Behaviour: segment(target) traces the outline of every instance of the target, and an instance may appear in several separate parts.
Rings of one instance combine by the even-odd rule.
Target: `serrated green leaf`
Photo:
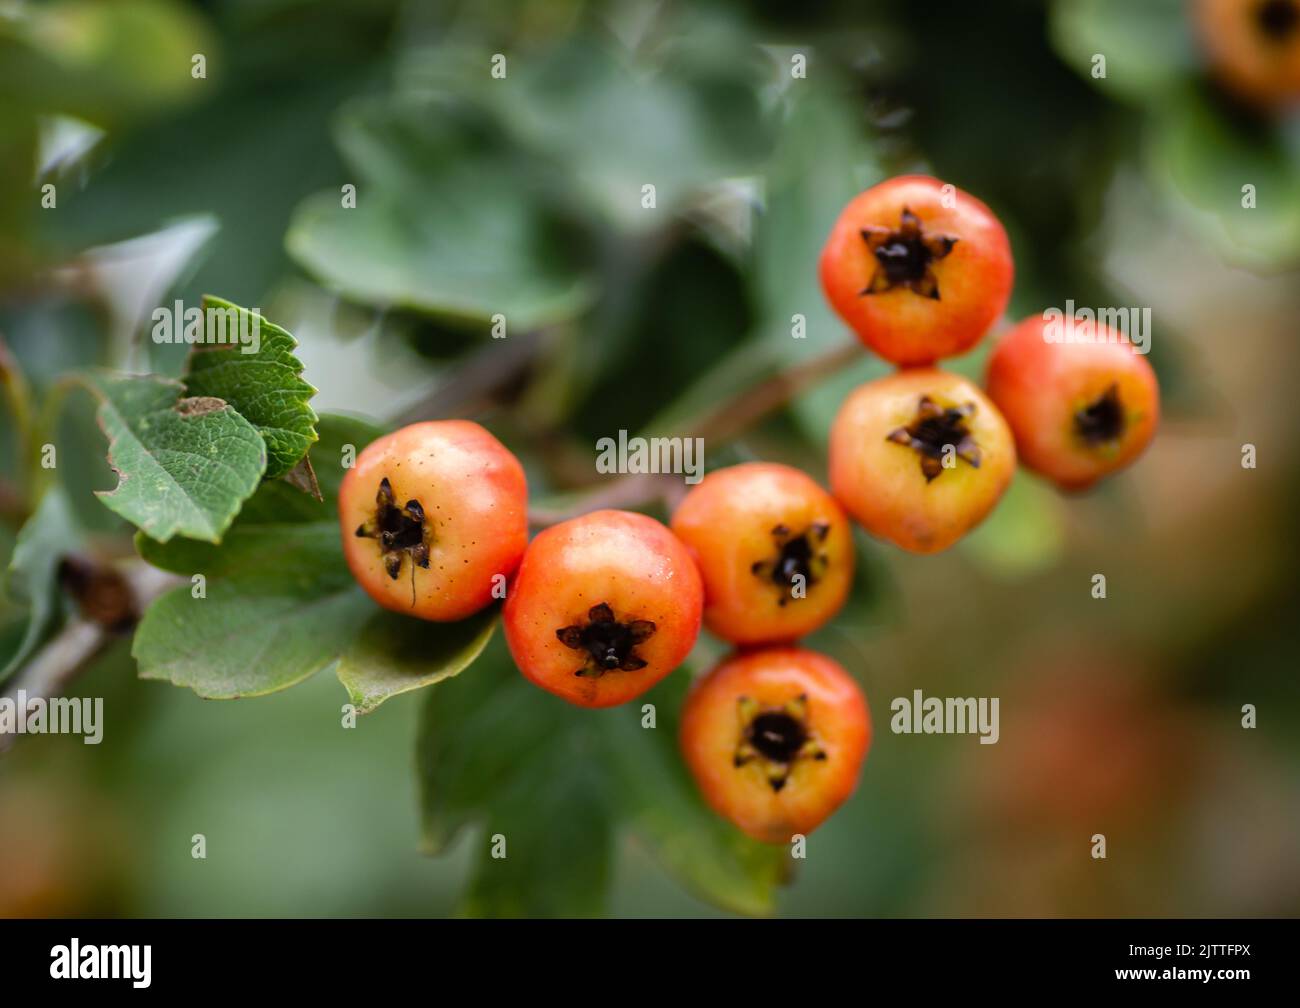
[[[384,611],[373,615],[340,659],[336,673],[360,714],[369,713],[391,697],[441,682],[461,673],[479,657],[496,628],[500,610],[490,607],[464,620],[447,623],[434,623]]]
[[[62,490],[55,485],[45,493],[38,507],[19,532],[5,579],[5,589],[11,599],[26,606],[28,611],[26,625],[16,649],[0,672],[1,683],[16,671],[51,632],[59,613],[58,569],[61,558],[66,554],[76,552],[84,545],[70,506]]]
[[[168,680],[213,700],[262,695],[292,686],[334,662],[373,611],[373,604],[346,572],[330,578],[322,573],[343,563],[341,550],[328,554],[308,550],[281,555],[281,561],[294,567],[281,573],[262,571],[236,574],[207,585],[205,598],[194,598],[190,584],[174,589],[151,604],[137,631],[132,651],[142,678]]]
[[[266,479],[276,479],[291,471],[305,456],[317,437],[315,425],[318,418],[308,401],[318,391],[301,377],[303,366],[294,354],[297,343],[291,334],[257,314],[220,298],[205,295],[202,301],[208,342],[193,347],[184,380],[188,396],[221,398],[257,428],[267,446]],[[238,337],[256,331],[258,340],[240,344]],[[225,325],[224,333],[218,331],[220,323]]]
[[[196,598],[192,583],[173,590],[152,603],[137,630],[133,646],[143,679],[164,679],[192,688],[202,696],[219,699],[259,695],[288,687],[337,661],[377,609],[352,578],[343,558],[335,504],[345,457],[355,457],[380,431],[351,417],[322,417],[319,442],[312,448],[326,499],[319,502],[282,482],[265,482],[249,500],[219,546],[179,539],[165,544],[137,535],[137,548],[148,562],[186,577],[203,574],[205,597]]]
[[[767,915],[775,910],[775,890],[786,878],[790,858],[785,847],[762,844],[749,838],[706,806],[683,761],[678,746],[679,715],[689,684],[689,677],[679,670],[631,707],[613,712],[605,719],[607,764],[614,780],[611,792],[622,819],[649,848],[663,867],[691,890],[719,907],[746,915]],[[641,704],[655,704],[655,728],[642,728]]]
[[[116,376],[98,372],[85,376],[84,383],[100,400],[97,419],[109,440],[108,460],[120,479],[115,490],[97,493],[105,505],[155,539],[164,543],[176,535],[218,543],[243,503],[256,489],[266,468],[266,447],[256,429],[228,404],[216,399],[182,398],[183,387],[177,382],[150,376]]]

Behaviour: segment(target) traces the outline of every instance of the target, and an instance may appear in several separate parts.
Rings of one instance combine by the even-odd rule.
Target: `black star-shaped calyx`
[[[635,671],[645,667],[647,662],[636,653],[636,647],[650,638],[656,632],[656,624],[650,620],[637,619],[625,622],[616,620],[612,608],[603,602],[592,607],[588,613],[588,622],[564,627],[556,630],[556,637],[568,648],[586,652],[585,664],[573,674],[580,676],[599,677],[612,670]]]
[[[1088,445],[1095,447],[1116,441],[1122,436],[1126,425],[1126,417],[1119,395],[1117,384],[1112,383],[1102,395],[1075,413],[1074,418],[1075,429],[1078,434]]]
[[[398,506],[389,480],[385,476],[378,485],[375,516],[357,528],[354,535],[378,540],[386,573],[396,581],[401,571],[404,557],[409,557],[413,565],[423,568],[429,568],[429,554],[425,513],[418,500],[409,500],[403,508]]]
[[[756,763],[774,792],[782,791],[796,763],[802,760],[824,761],[828,757],[808,725],[808,698],[802,693],[780,707],[762,707],[750,697],[739,697],[738,704],[740,738],[733,760],[734,766],[739,768]]]
[[[979,468],[982,456],[967,423],[976,410],[973,402],[946,409],[928,396],[921,396],[915,417],[911,423],[890,432],[886,440],[914,449],[920,457],[921,469],[928,483],[940,475],[944,468],[944,457],[950,454],[965,461],[974,468]]]
[[[932,267],[933,263],[945,258],[959,239],[948,235],[926,232],[917,216],[904,206],[899,227],[896,231],[887,227],[867,226],[859,232],[876,259],[877,267],[870,281],[859,295],[879,294],[900,287],[906,288],[923,297],[940,300],[938,279]]]
[[[828,556],[817,548],[825,542],[830,530],[829,523],[816,522],[797,535],[785,524],[777,524],[771,531],[775,549],[775,556],[751,564],[751,571],[761,579],[771,581],[779,591],[778,605],[785,606],[791,598],[806,597],[794,593],[795,586],[801,584],[805,591],[820,580],[829,564]]]

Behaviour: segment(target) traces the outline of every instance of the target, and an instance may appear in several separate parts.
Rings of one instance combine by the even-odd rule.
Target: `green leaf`
[[[1228,260],[1254,268],[1269,268],[1300,257],[1300,143],[1288,144],[1273,126],[1233,118],[1203,94],[1189,88],[1164,110],[1155,125],[1147,161],[1156,185],[1162,188]],[[1243,207],[1243,184],[1254,185],[1255,206]]]
[[[161,543],[177,535],[218,543],[243,503],[256,490],[266,466],[266,448],[256,428],[220,399],[182,397],[180,383],[155,377],[117,376],[94,372],[83,379],[100,401],[97,418],[109,441],[108,460],[120,478],[116,489],[98,494],[104,504]]]
[[[65,495],[56,485],[45,493],[38,507],[19,532],[5,579],[6,593],[15,601],[25,605],[28,611],[25,629],[16,650],[0,670],[0,683],[10,677],[49,635],[58,619],[60,607],[59,598],[58,570],[61,558],[82,548],[81,534]]]
[[[432,689],[422,710],[417,752],[425,852],[440,853],[466,824],[480,821],[485,827],[473,876],[459,908],[462,914],[495,917],[596,915],[603,910],[612,838],[612,815],[600,735],[592,720],[601,714],[575,708],[527,683],[517,671],[499,637],[471,670]],[[492,858],[493,837],[504,837],[507,858]]]
[[[163,679],[192,688],[203,697],[223,699],[269,693],[292,685],[338,660],[377,609],[352,578],[343,557],[335,503],[346,457],[353,457],[380,432],[366,423],[348,417],[321,417],[320,439],[312,451],[325,499],[319,502],[282,482],[265,482],[243,509],[220,546],[178,539],[165,545],[137,535],[136,546],[149,563],[190,578],[201,573],[205,579],[204,597],[197,597],[193,583],[176,588],[151,604],[136,632],[133,648],[143,679]]]
[[[758,336],[766,351],[787,367],[855,338],[826,302],[815,268],[821,248],[844,204],[861,190],[885,177],[869,139],[865,138],[850,103],[832,88],[800,90],[790,116],[786,119],[765,182],[766,204],[754,227],[755,277],[761,320]],[[802,428],[815,444],[823,444],[830,423],[849,390],[888,371],[887,365],[873,354],[863,353],[854,363],[797,397],[790,408]],[[792,337],[792,318],[801,315],[806,327],[803,339]]]
[[[493,797],[505,790],[518,768],[546,748],[564,727],[565,704],[525,682],[514,666],[500,637],[488,644],[487,652],[468,674],[455,677],[429,693],[422,711],[417,746],[417,766],[420,784],[423,849],[428,854],[441,854],[465,825],[483,816]]]
[[[609,878],[613,830],[604,774],[573,736],[566,736],[525,765],[494,802],[472,880],[458,910],[466,916],[518,918],[596,916],[603,912]],[[505,843],[504,857],[492,856],[495,842]]]
[[[587,202],[597,205],[608,219],[629,230],[644,231],[663,226],[664,217],[682,212],[720,181],[760,171],[769,141],[758,97],[759,85],[755,71],[757,50],[732,32],[714,40],[740,58],[718,61],[706,42],[663,52],[643,52],[639,64],[598,38],[576,38],[540,59],[526,61],[491,95],[513,132],[560,165]],[[643,207],[642,185],[655,184],[655,208]]]
[[[529,328],[572,316],[589,302],[591,291],[582,270],[574,264],[551,209],[555,202],[539,190],[532,175],[498,144],[484,138],[480,125],[440,101],[407,99],[355,104],[345,111],[338,129],[339,146],[359,177],[355,208],[344,207],[337,191],[318,194],[298,207],[285,240],[289,252],[307,271],[347,296],[366,303],[416,309],[452,319],[482,322],[501,312],[512,327]]]
[[[1063,60],[1096,86],[1122,100],[1150,100],[1182,85],[1197,70],[1200,60],[1185,0],[1055,0],[1050,11],[1049,31],[1053,47]],[[1105,77],[1094,77],[1095,55],[1105,55]]]
[[[446,680],[461,673],[479,657],[496,628],[499,612],[496,607],[491,607],[471,617],[452,623],[432,623],[385,611],[374,614],[341,658],[336,672],[360,714],[369,713],[389,698]]]
[[[11,7],[0,19],[0,95],[20,108],[30,106],[40,112],[56,111],[106,125],[119,125],[131,118],[151,114],[181,103],[198,100],[201,94],[189,72],[193,53],[215,54],[221,48],[202,15],[187,5],[166,0],[123,0],[109,5],[88,0],[62,0],[58,2]]]
[[[286,330],[231,302],[207,295],[202,300],[208,342],[194,345],[184,380],[188,396],[221,398],[258,429],[267,447],[266,479],[276,479],[291,471],[305,456],[318,437],[314,426],[318,418],[308,403],[317,390],[301,378],[303,366],[294,354],[297,342]],[[241,344],[238,340],[255,331],[259,334],[257,341]]]
[[[174,589],[152,603],[138,629],[132,650],[142,678],[168,680],[213,700],[262,695],[292,686],[334,662],[373,611],[373,604],[346,572],[327,574],[343,563],[341,550],[327,550],[323,542],[280,554],[279,561],[291,567],[279,573],[261,570],[236,574],[208,585],[205,598],[193,598],[190,584]]]
[[[706,806],[684,763],[678,747],[679,714],[689,686],[689,677],[679,670],[627,709],[621,709],[605,720],[607,733],[606,753],[613,780],[611,792],[621,817],[648,847],[667,871],[704,899],[727,910],[748,915],[767,915],[775,910],[775,889],[788,877],[789,857],[785,847],[762,844],[749,838]],[[656,727],[642,728],[641,704],[654,703]]]
[[[960,548],[992,575],[1005,580],[1019,580],[1051,568],[1059,562],[1066,548],[1064,508],[1059,494],[1045,482],[1019,471],[990,516],[960,544]]]
[[[646,697],[656,705],[657,727],[642,729],[640,703],[604,712],[576,709],[531,685],[519,675],[498,638],[472,669],[430,691],[422,713],[417,753],[425,851],[434,855],[445,850],[461,829],[474,822],[485,825],[477,867],[462,908],[467,913],[490,916],[595,914],[601,912],[613,822],[625,825],[650,848],[664,868],[705,899],[734,912],[759,915],[772,912],[775,888],[783,876],[786,851],[750,840],[706,807],[677,752],[677,717],[689,677],[678,672]],[[490,857],[491,837],[505,836],[507,861]]]

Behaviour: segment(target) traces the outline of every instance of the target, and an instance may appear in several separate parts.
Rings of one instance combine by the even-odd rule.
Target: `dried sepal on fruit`
[[[824,549],[831,527],[828,521],[816,521],[797,533],[784,523],[777,524],[771,531],[775,553],[767,558],[753,562],[750,569],[760,579],[776,587],[778,606],[785,607],[791,600],[801,598],[796,592],[801,586],[806,589],[818,585],[830,566],[831,559]]]
[[[653,621],[642,619],[635,619],[625,622],[617,620],[610,606],[603,601],[590,609],[585,623],[572,625],[558,629],[555,636],[568,648],[585,653],[584,664],[573,674],[599,677],[612,670],[635,671],[645,668],[647,662],[636,653],[637,646],[650,639],[657,629]]]
[[[357,537],[374,539],[378,541],[385,570],[390,578],[397,579],[401,572],[404,558],[408,558],[414,567],[429,568],[429,540],[431,533],[427,528],[423,508],[418,500],[409,500],[402,508],[397,505],[389,479],[382,477],[376,496],[376,505],[373,517],[358,526],[355,533]]]
[[[978,469],[983,455],[967,422],[976,412],[976,403],[968,402],[949,407],[940,406],[928,395],[921,395],[916,414],[910,423],[896,428],[887,435],[887,440],[911,448],[920,458],[921,471],[928,482],[938,477],[944,470],[943,460],[951,455]]]
[[[954,236],[927,231],[917,216],[904,205],[898,229],[868,224],[859,232],[878,263],[870,282],[861,292],[862,296],[883,293],[901,286],[920,296],[940,300],[939,281],[932,264],[947,257],[959,239]]]
[[[826,760],[826,752],[817,740],[809,721],[807,694],[800,693],[779,707],[763,707],[754,699],[743,695],[737,703],[740,734],[733,764],[738,768],[755,763],[775,792],[783,789],[795,764],[803,759]]]

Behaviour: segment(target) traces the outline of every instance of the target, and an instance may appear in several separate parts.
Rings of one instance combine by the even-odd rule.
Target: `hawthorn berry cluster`
[[[685,496],[667,526],[640,513],[602,509],[549,527],[528,542],[526,478],[517,459],[484,428],[462,419],[414,424],[370,444],[346,476],[340,496],[341,526],[349,568],[373,598],[390,609],[432,620],[460,620],[505,594],[504,629],[512,656],[526,679],[576,705],[598,709],[631,701],[677,668],[691,651],[702,624],[739,649],[695,684],[682,711],[681,745],[687,763],[713,807],[753,837],[779,843],[817,828],[853,791],[872,736],[866,700],[853,679],[837,662],[793,643],[832,620],[849,595],[855,559],[850,516],[873,534],[920,554],[944,550],[982,520],[998,502],[1020,460],[1065,488],[1082,488],[1131,461],[1151,439],[1158,415],[1158,390],[1149,364],[1119,337],[1080,344],[1048,341],[1041,318],[1030,318],[1007,333],[991,356],[986,390],[934,363],[972,348],[1003,313],[1011,292],[1013,268],[1007,233],[985,204],[932,178],[905,175],[857,195],[839,216],[822,253],[819,272],[828,300],[863,343],[900,369],[851,392],[834,420],[829,439],[831,493],[795,467],[758,461],[715,470]]]

